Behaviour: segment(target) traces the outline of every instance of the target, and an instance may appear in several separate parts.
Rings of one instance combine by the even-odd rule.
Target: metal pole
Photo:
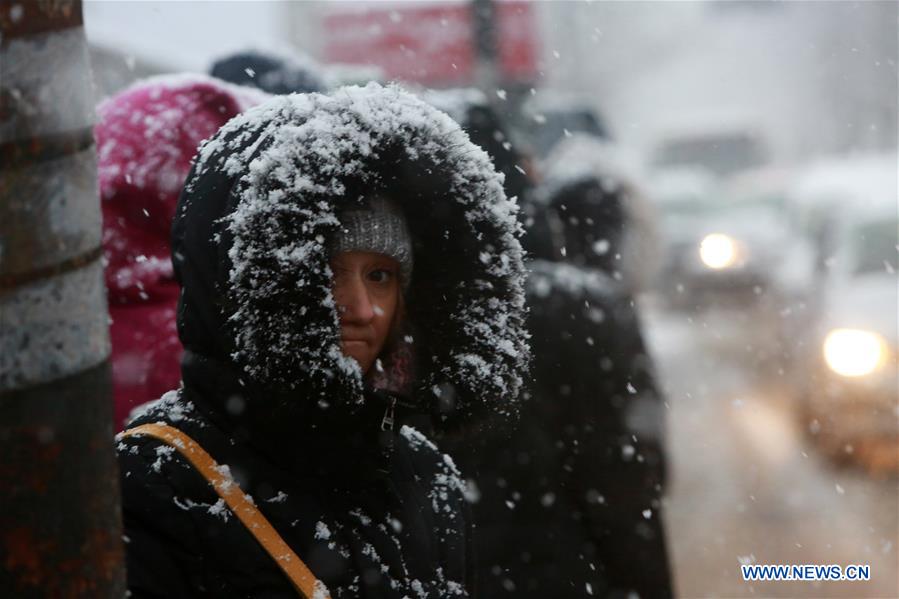
[[[122,597],[125,591],[118,483],[112,436],[112,409],[108,362],[108,321],[101,256],[101,225],[92,129],[94,104],[80,0],[0,1],[0,306],[0,589],[5,597]]]
[[[499,85],[499,76],[497,36],[497,19],[495,3],[491,0],[472,0],[471,4],[475,63],[475,84],[493,101]]]

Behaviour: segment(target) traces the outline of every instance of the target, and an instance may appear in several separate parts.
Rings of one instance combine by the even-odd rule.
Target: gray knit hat
[[[412,244],[407,222],[403,213],[395,203],[382,196],[376,196],[362,205],[345,211],[339,214],[340,228],[329,246],[329,253],[333,256],[341,252],[356,251],[380,253],[396,259],[400,266],[401,283],[404,289],[408,287],[413,267]]]

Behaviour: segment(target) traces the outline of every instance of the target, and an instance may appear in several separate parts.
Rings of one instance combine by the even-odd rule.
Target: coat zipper
[[[381,422],[381,431],[393,431],[395,420],[395,407],[397,401],[395,397],[391,397]]]

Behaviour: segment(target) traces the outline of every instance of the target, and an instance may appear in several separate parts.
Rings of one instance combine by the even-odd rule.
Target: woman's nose
[[[372,302],[366,286],[361,276],[341,277],[342,280],[337,283],[335,290],[335,299],[339,308],[340,320],[364,323],[370,322],[375,317],[375,308]]]

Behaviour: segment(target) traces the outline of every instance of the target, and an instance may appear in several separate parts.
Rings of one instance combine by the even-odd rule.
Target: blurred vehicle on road
[[[656,170],[687,167],[703,168],[715,175],[723,177],[745,170],[759,168],[768,163],[770,158],[765,137],[750,118],[729,114],[707,116],[703,115],[695,119],[684,120],[667,128],[661,135],[649,157],[649,164]]]
[[[810,316],[808,312],[809,298],[815,275],[815,250],[813,244],[802,232],[790,202],[790,192],[795,184],[798,170],[794,168],[770,166],[741,172],[726,179],[718,193],[729,210],[726,215],[728,222],[722,222],[719,228],[736,232],[728,236],[732,239],[738,256],[742,253],[742,267],[746,276],[754,281],[750,297],[746,288],[733,290],[743,294],[743,304],[756,307],[751,332],[755,334],[754,344],[758,353],[756,357],[779,372],[789,369],[794,356],[793,345],[798,334],[807,328]],[[704,238],[700,245],[700,257],[707,266],[716,259],[714,246],[708,247],[712,233]]]
[[[787,195],[796,177],[791,169],[766,167],[744,171],[724,180],[702,169],[671,169],[656,173],[652,184],[653,196],[660,208],[666,242],[661,275],[658,279],[659,290],[671,307],[692,312],[716,312],[741,324],[742,351],[746,351],[752,363],[768,372],[780,374],[793,358],[792,341],[797,332],[807,329],[807,299],[814,274],[814,252],[811,242],[797,230]]]
[[[661,233],[663,240],[661,266],[657,283],[659,292],[671,307],[687,309],[695,305],[691,294],[687,292],[688,266],[696,261],[695,253],[707,212],[712,209],[715,183],[714,177],[704,169],[690,168],[675,168],[655,173],[649,181],[649,196],[657,206],[661,217]]]
[[[660,283],[664,294],[675,307],[702,310],[713,306],[742,308],[760,303],[777,286],[774,273],[786,250],[793,242],[784,199],[780,194],[770,194],[764,187],[738,182],[729,187],[722,185],[706,172],[693,169],[677,169],[658,174],[653,178],[651,190],[662,214],[663,231],[666,241],[663,272]]]
[[[860,463],[874,474],[899,473],[899,410],[897,406],[899,371],[899,331],[897,327],[897,243],[899,239],[899,216],[897,210],[896,156],[892,155],[818,166],[811,169],[797,190],[797,210],[817,250],[817,276],[808,296],[812,318],[809,329],[798,343],[802,353],[793,374],[800,396],[801,416],[817,446],[833,458]]]

